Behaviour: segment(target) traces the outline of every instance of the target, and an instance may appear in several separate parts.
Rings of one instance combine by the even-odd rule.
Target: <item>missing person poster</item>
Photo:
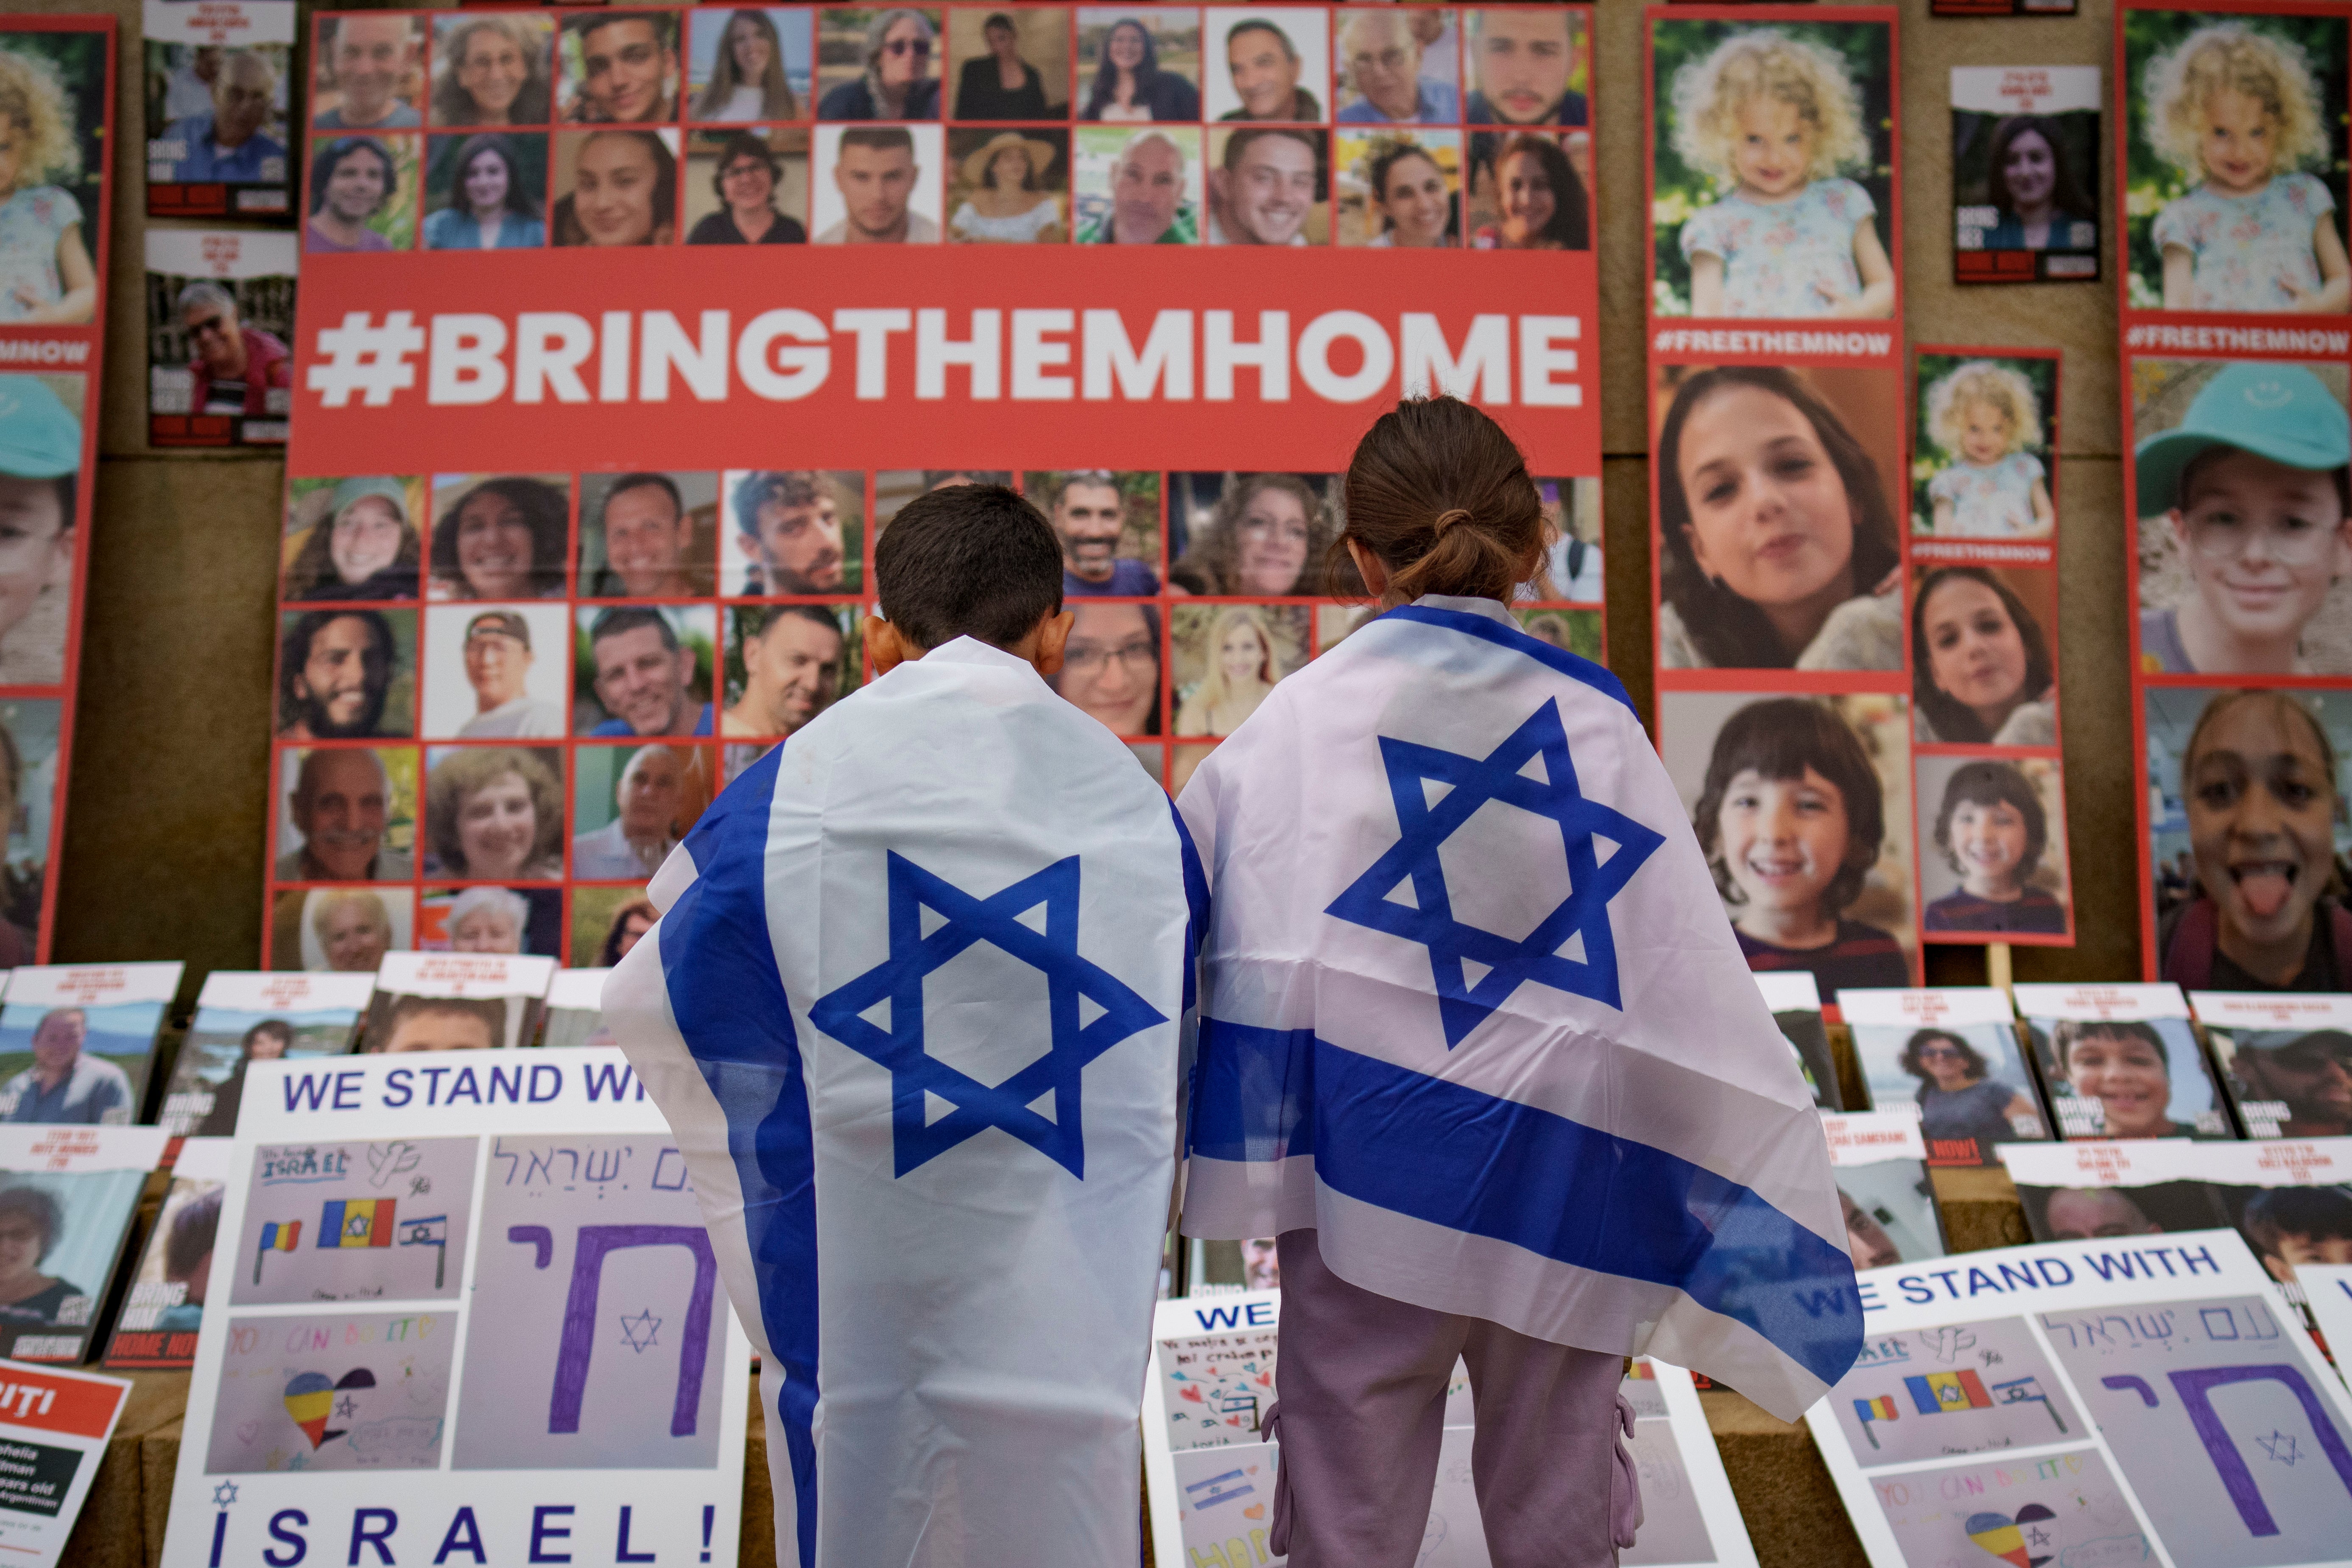
[[[184,965],[173,963],[25,967],[13,972],[0,1013],[0,1122],[119,1126],[141,1121],[153,1071],[157,1043],[169,1005],[177,992]]]
[[[538,1039],[547,994],[555,973],[553,961],[468,950],[456,952],[396,952],[387,955],[376,978],[359,1048],[368,1054],[525,1047]]]
[[[2174,1138],[2233,1139],[2239,1136],[2179,987],[2168,984],[2106,985],[2020,984],[2013,991],[2061,1139]]]
[[[232,1170],[231,1138],[208,1136],[183,1139],[170,1168],[171,1183],[138,1258],[102,1358],[110,1369],[182,1370],[193,1365],[198,1329],[211,1288],[212,1265],[226,1184]]]
[[[549,988],[546,1000],[546,1013],[540,1043],[548,1047],[611,1046],[614,1043],[602,1023],[602,991],[609,968],[558,970]]]
[[[1853,1264],[1858,1270],[1944,1257],[1947,1247],[1927,1166],[1927,1152],[1919,1121],[1905,1109],[1822,1116],[1822,1130],[1830,1150]]]
[[[1279,1445],[1266,1441],[1262,1420],[1274,1405],[1280,1291],[1254,1290],[1163,1300],[1155,1308],[1153,1355],[1144,1401],[1146,1501],[1155,1560],[1201,1568],[1269,1568],[1287,1562],[1269,1542]],[[1689,1372],[1641,1357],[1632,1361],[1619,1394],[1632,1412],[1632,1437],[1623,1440],[1637,1469],[1644,1514],[1635,1545],[1617,1554],[1623,1568],[1753,1568],[1757,1561]],[[1483,1568],[1489,1562],[1472,1474],[1475,1404],[1466,1368],[1457,1361],[1445,1394],[1436,1486],[1416,1562],[1420,1568]]]
[[[2352,971],[2352,927],[2333,893],[2332,859],[2348,837],[2330,760],[2352,736],[2352,585],[2343,529],[2346,468],[2352,463],[2345,362],[2352,342],[2352,271],[2345,244],[2347,18],[2342,12],[2275,3],[2195,11],[2127,1],[2116,8],[2116,191],[2130,549],[2135,747],[2148,771],[2137,799],[2146,973],[2196,990],[2343,990]],[[2216,128],[2242,92],[2263,104],[2240,140]]]
[[[0,561],[0,966],[37,963],[47,955],[57,890],[53,872],[62,843],[95,460],[113,145],[114,20],[107,16],[10,16],[0,19],[0,90],[15,159],[0,174],[0,224],[8,238],[0,250],[0,504],[15,521]]]
[[[158,1120],[166,1132],[208,1138],[234,1136],[247,1068],[257,1061],[345,1055],[352,1050],[374,984],[370,976],[216,971],[206,975],[189,1029],[181,1040]]]
[[[0,1472],[0,1546],[27,1568],[52,1568],[64,1561],[64,1552],[132,1385],[129,1381],[75,1372],[0,1362],[0,1455],[9,1461]]]
[[[1895,1266],[1860,1276],[1866,1332],[1862,1361],[1805,1416],[1874,1568],[1970,1561],[2197,1563],[2202,1568],[2278,1568],[2341,1563],[2352,1529],[2352,1403],[2235,1232],[2210,1228],[2159,1240],[2127,1236],[1975,1252],[1924,1268]]]
[[[2102,72],[2089,66],[1953,67],[1950,75],[1954,190],[1954,275],[1956,283],[2095,281],[2099,275],[2099,207],[2097,203]]]
[[[652,919],[644,885],[720,787],[866,679],[874,544],[903,505],[937,486],[980,481],[1020,489],[1056,530],[1075,626],[1057,689],[1128,741],[1140,765],[1172,790],[1286,679],[1357,625],[1353,575],[1326,576],[1353,442],[1406,391],[1451,390],[1493,413],[1526,450],[1551,529],[1550,549],[1515,609],[1526,636],[1585,657],[1603,655],[1590,6],[1011,5],[358,14],[316,17],[274,731],[270,967],[341,968],[337,943],[431,947],[477,907],[520,908],[518,951],[580,967],[608,967]]]
[[[290,212],[290,96],[297,7],[292,0],[144,0],[142,10],[147,153],[146,213],[151,216],[196,218],[281,216]]]
[[[291,234],[252,230],[157,228],[146,232],[150,444],[158,447],[278,446],[286,441],[294,368],[289,342],[293,329],[298,244]],[[165,0],[172,5],[202,4],[204,0]]]
[[[1789,1041],[1818,1108],[1843,1111],[1844,1096],[1822,1016],[1822,1007],[1812,974],[1806,970],[1756,973],[1755,980],[1784,1037]]]
[[[1998,1147],[2014,1142],[2044,1142],[2053,1136],[2035,1076],[2021,1048],[2007,991],[1992,987],[1846,992],[1843,1003],[1858,1065],[1872,1108],[1916,1116],[1929,1165],[1990,1166],[1999,1162]]]
[[[124,1258],[141,1194],[150,1173],[162,1163],[169,1135],[151,1127],[0,1127],[0,1354],[22,1361],[79,1364],[97,1348],[115,1276]]]
[[[1906,648],[1901,487],[1906,437],[1900,296],[1901,218],[1894,8],[1653,5],[1645,14],[1652,499],[1659,742],[1751,968],[1811,971],[1825,1001],[1850,986],[1904,986],[1919,976],[1920,889]],[[1811,454],[1808,486],[1778,534],[1749,538],[1764,449],[1785,440]],[[1766,153],[1749,121],[1781,125]]]
[[[2189,998],[2208,1039],[2220,1080],[2244,1136],[2253,1140],[2326,1138],[2352,1135],[2352,994],[2194,992]]]
[[[751,1351],[718,1283],[718,1267],[678,1152],[617,1050],[520,1052],[454,1068],[389,1058],[267,1063],[256,1069],[220,1215],[222,1282],[203,1320],[163,1561],[177,1568],[332,1550],[363,1538],[397,1561],[447,1559],[701,1563],[732,1568],[739,1539]]]

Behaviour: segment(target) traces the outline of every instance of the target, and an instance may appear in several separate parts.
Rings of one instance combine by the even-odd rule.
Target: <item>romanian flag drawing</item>
[[[393,1245],[396,1199],[335,1200],[324,1202],[317,1246],[321,1248],[385,1247]]]
[[[1875,1450],[1881,1447],[1874,1435],[1874,1423],[1877,1421],[1893,1421],[1898,1419],[1899,1415],[1895,1402],[1890,1394],[1867,1399],[1858,1398],[1853,1401],[1864,1434]]]
[[[1905,1383],[1918,1415],[1947,1413],[1991,1407],[1995,1404],[1976,1372],[1964,1369],[1960,1371],[1905,1377]]]
[[[254,1270],[254,1284],[258,1285],[260,1281],[262,1260],[270,1250],[291,1252],[299,1246],[301,1222],[298,1220],[265,1223],[260,1231]]]

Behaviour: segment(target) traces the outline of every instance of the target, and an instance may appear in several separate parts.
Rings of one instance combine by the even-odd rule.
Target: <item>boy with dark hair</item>
[[[1062,608],[1062,552],[1044,517],[1003,486],[966,484],[921,495],[897,513],[875,549],[880,615],[864,624],[877,679],[830,705],[729,785],[649,885],[661,917],[614,969],[603,1013],[684,1149],[730,1290],[762,1357],[780,1563],[955,1562],[1089,1568],[1139,1559],[1139,1399],[1176,1153],[1178,1075],[1200,872],[1168,800],[1112,733],[1050,689],[1074,617]]]
[[[1933,829],[1933,844],[1961,880],[1961,887],[1929,902],[1923,914],[1924,929],[1934,931],[2063,933],[2067,910],[2056,898],[2031,881],[2048,847],[2048,818],[2032,783],[2014,765],[1999,760],[1973,760],[1962,764],[1949,776]]]
[[[2298,1265],[2352,1265],[2352,1188],[2340,1185],[2264,1188],[2248,1201],[2239,1226],[2273,1277],[2283,1283],[2293,1283]]]

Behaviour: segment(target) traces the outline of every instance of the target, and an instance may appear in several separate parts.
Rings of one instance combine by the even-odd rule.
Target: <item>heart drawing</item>
[[[2032,1553],[2032,1547],[2053,1544],[2051,1532],[2035,1527],[2056,1518],[2053,1511],[2039,1503],[2029,1503],[2019,1509],[2014,1517],[1985,1511],[1969,1516],[1964,1526],[1970,1541],[1991,1555],[2020,1568],[2037,1568],[2052,1560],[2053,1552]]]
[[[338,1395],[348,1390],[376,1387],[376,1382],[371,1371],[362,1367],[347,1372],[340,1380],[331,1381],[322,1372],[299,1373],[287,1384],[283,1400],[289,1416],[307,1436],[314,1451],[326,1441],[344,1435],[345,1427],[330,1428],[327,1424],[334,1415]]]

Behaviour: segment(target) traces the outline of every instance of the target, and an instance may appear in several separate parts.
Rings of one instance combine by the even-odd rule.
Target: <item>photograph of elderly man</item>
[[[164,179],[173,182],[278,185],[286,182],[288,149],[284,141],[269,133],[277,116],[278,76],[270,62],[257,52],[232,48],[222,58],[211,85],[210,104],[205,110],[172,121],[149,149],[150,178],[169,161]]]
[[[281,753],[280,763],[293,773],[280,838],[299,837],[299,844],[279,853],[275,864],[276,878],[282,881],[404,881],[414,876],[412,853],[385,844],[387,829],[396,813],[393,784],[383,752],[368,748],[319,748]],[[402,759],[413,766],[413,755]]]
[[[1444,13],[1429,10],[1375,7],[1343,11],[1336,58],[1341,73],[1340,105],[1334,118],[1341,124],[1418,123],[1444,125],[1457,121],[1460,106],[1450,45],[1442,62],[1432,58],[1424,35],[1442,38],[1448,25]]]
[[[595,829],[572,837],[572,877],[578,880],[643,880],[657,870],[676,845],[707,794],[707,773],[685,749],[656,744],[638,747],[628,754],[617,778],[601,798],[582,801],[580,816],[588,820],[610,813],[610,820]],[[590,787],[590,775],[610,777],[600,766],[623,753],[620,748],[583,748],[578,758],[583,795]]]
[[[1154,126],[1128,133],[1090,129],[1078,132],[1078,191],[1082,225],[1077,242],[1084,244],[1196,244],[1200,240],[1198,130],[1174,131]]]
[[[346,13],[320,18],[319,44],[313,55],[318,85],[311,101],[330,105],[311,121],[320,131],[369,131],[415,129],[423,122],[418,110],[410,99],[421,85],[417,71],[422,38],[420,19],[397,13]]]
[[[226,416],[239,419],[273,415],[281,420],[290,410],[293,363],[289,344],[272,333],[243,321],[236,295],[221,283],[200,279],[181,288],[174,302],[174,318],[187,342],[190,384],[185,413],[194,416]],[[294,256],[289,243],[285,261],[290,268]]]

